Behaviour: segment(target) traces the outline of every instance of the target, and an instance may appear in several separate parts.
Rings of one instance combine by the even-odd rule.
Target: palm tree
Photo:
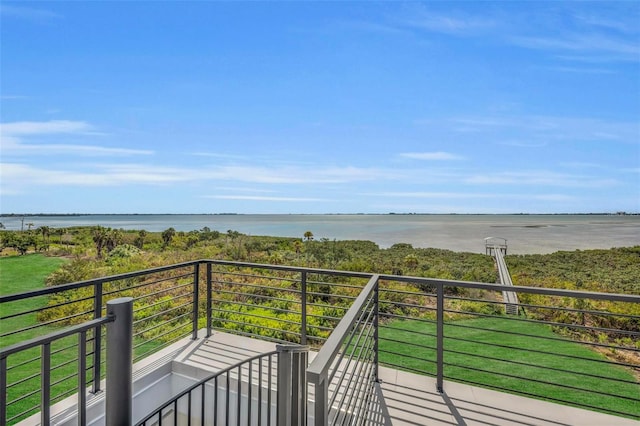
[[[43,242],[44,244],[48,243],[49,238],[51,231],[51,229],[47,226],[41,226],[39,229],[40,233],[42,234]]]
[[[313,234],[311,231],[306,231],[304,234],[304,239],[307,241],[309,241],[313,240],[314,235]]]
[[[108,230],[101,226],[96,226],[92,231],[92,238],[96,246],[97,256],[98,260],[102,258],[102,251],[106,243]]]
[[[105,245],[107,250],[107,252],[111,252],[115,247],[121,243],[122,239],[122,231],[117,229],[108,229],[106,237]]]
[[[139,249],[143,249],[145,237],[147,236],[147,231],[145,230],[140,230],[135,240],[135,244]]]
[[[162,232],[163,246],[165,248],[169,246],[172,240],[176,233],[176,230],[172,227],[169,228]]]

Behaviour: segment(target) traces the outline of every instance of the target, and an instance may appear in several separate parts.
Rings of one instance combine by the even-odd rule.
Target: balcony
[[[210,260],[202,260],[59,286],[0,298],[0,320],[24,318],[24,328],[0,330],[2,336],[22,341],[0,349],[0,424],[116,424],[112,408],[129,383],[130,415],[134,423],[157,424],[221,424],[529,424],[636,424],[640,417],[639,296],[583,292],[529,287],[510,287],[518,296],[518,314],[506,314],[501,285]],[[132,356],[124,358],[131,372],[122,381],[122,354],[128,351],[113,336],[129,335]],[[123,298],[131,298],[131,319],[106,311]],[[25,299],[43,298],[37,308],[23,309]],[[123,324],[125,332],[110,331]]]

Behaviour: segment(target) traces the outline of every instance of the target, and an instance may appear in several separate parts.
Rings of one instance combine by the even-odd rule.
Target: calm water
[[[373,241],[384,248],[400,242],[409,243],[416,247],[434,247],[457,251],[484,252],[484,238],[490,236],[507,238],[510,253],[547,253],[563,250],[618,247],[640,245],[640,216],[590,215],[87,215],[83,216],[30,216],[25,218],[24,223],[33,223],[33,227],[46,226],[52,227],[87,226],[99,225],[114,228],[160,231],[172,227],[179,231],[199,230],[206,226],[213,230],[224,232],[232,230],[251,235],[262,235],[300,237],[307,231],[311,231],[316,239],[324,238],[341,240],[352,239]],[[17,217],[1,217],[0,221],[9,229],[18,230],[21,226],[21,219]]]

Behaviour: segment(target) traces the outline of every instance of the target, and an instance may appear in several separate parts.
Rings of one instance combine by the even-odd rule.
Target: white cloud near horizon
[[[399,198],[422,199],[532,199],[552,201],[566,201],[576,199],[572,196],[563,194],[528,194],[500,193],[488,192],[484,193],[474,192],[387,192],[368,194],[374,196]]]
[[[433,160],[437,161],[442,160],[461,160],[465,158],[455,154],[439,151],[437,152],[413,152],[403,153],[399,154],[400,157],[413,159],[420,160]]]
[[[416,125],[438,126],[444,124],[446,128],[459,133],[486,133],[515,132],[520,135],[526,135],[530,142],[536,142],[540,139],[547,143],[551,141],[603,140],[613,142],[640,144],[640,123],[633,121],[616,121],[585,117],[554,116],[523,114],[517,115],[457,116],[435,119],[419,119],[414,121]]]
[[[204,198],[216,199],[235,200],[260,201],[279,202],[325,202],[334,201],[327,199],[319,198],[297,197],[288,197],[268,196],[246,195],[208,195],[201,197]]]
[[[355,182],[372,180],[384,176],[385,172],[375,169],[368,169],[352,167],[334,167],[310,170],[303,167],[270,168],[259,166],[228,166],[205,168],[170,167],[141,164],[96,164],[68,165],[62,170],[17,163],[2,163],[0,174],[3,186],[34,184],[41,185],[98,186],[111,186],[141,184],[156,185],[180,182],[229,181],[269,184],[331,184]]]
[[[477,185],[525,185],[578,188],[601,188],[614,186],[620,183],[614,179],[608,178],[598,178],[589,176],[564,174],[545,170],[535,171],[500,172],[489,175],[473,175],[463,180],[465,183]]]

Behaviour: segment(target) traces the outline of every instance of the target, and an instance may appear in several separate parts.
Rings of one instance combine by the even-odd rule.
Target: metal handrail
[[[133,304],[131,298],[122,298],[109,302],[107,309],[107,316],[93,320],[8,346],[0,350],[0,424],[4,425],[27,413],[30,409],[11,418],[7,419],[7,357],[38,347],[41,347],[41,355],[40,374],[35,377],[41,376],[40,420],[41,424],[49,424],[51,419],[51,410],[50,403],[58,397],[51,396],[51,389],[58,384],[77,375],[78,411],[78,420],[80,424],[86,424],[86,391],[87,383],[86,379],[87,365],[87,332],[93,329],[95,337],[101,333],[100,329],[104,324],[115,323],[112,331],[107,333],[110,345],[108,355],[110,360],[108,364],[110,380],[110,387],[107,391],[106,404],[113,404],[114,395],[129,401],[131,394],[131,374],[125,373],[131,369],[131,313]],[[51,372],[64,365],[73,364],[75,360],[68,361],[62,364],[52,366],[51,361],[52,352],[51,347],[52,343],[70,336],[78,336],[77,353],[77,373],[68,375],[56,381],[51,382]],[[120,414],[120,407],[115,407],[116,416]],[[24,396],[13,401],[18,403]],[[125,388],[130,390],[122,392]]]
[[[348,338],[353,336],[352,332],[356,326],[360,325],[367,305],[373,299],[373,309],[367,317],[367,321],[373,320],[374,335],[370,336],[373,340],[372,348],[374,361],[373,372],[368,372],[373,374],[374,381],[377,377],[377,295],[379,280],[379,275],[373,275],[358,296],[351,307],[331,334],[307,370],[309,381],[315,388],[314,420],[316,425],[327,425],[329,421],[329,414],[338,391],[342,384],[345,372],[336,387],[333,397],[329,397],[329,384],[337,371],[336,359]],[[366,379],[361,373],[363,362],[357,359],[354,365],[358,369],[351,378],[356,377],[358,389],[360,389]],[[342,399],[336,408],[337,411],[341,411],[347,416]],[[353,357],[350,357],[345,369],[349,368]],[[353,347],[357,347],[361,337],[361,333]],[[351,345],[353,340],[349,339],[347,346]],[[351,398],[348,403],[347,408],[351,407]],[[329,371],[333,365],[335,367],[333,371]],[[351,350],[356,351],[352,346]]]
[[[320,351],[311,364],[308,369],[308,374],[312,381],[320,381],[327,377],[327,372],[340,349],[347,336],[347,332],[352,328],[356,321],[359,313],[367,300],[375,290],[379,279],[375,274],[369,281],[356,300],[327,340]]]
[[[205,407],[214,407],[212,411],[213,418],[217,419],[222,414],[218,411],[225,410],[225,422],[229,425],[229,416],[232,408],[237,412],[241,412],[242,368],[248,368],[247,381],[248,400],[252,401],[252,388],[257,387],[258,414],[252,417],[251,402],[246,405],[248,423],[253,424],[251,420],[255,418],[258,424],[262,424],[262,404],[266,402],[266,414],[267,424],[271,424],[272,412],[272,402],[276,405],[277,424],[302,425],[306,424],[306,380],[304,376],[308,347],[296,345],[278,345],[276,350],[257,355],[239,362],[198,381],[162,404],[155,410],[137,422],[135,426],[145,426],[150,420],[154,425],[157,418],[162,418],[164,409],[171,408],[175,420],[178,415],[180,401],[187,396],[187,415],[189,419],[197,412],[200,416],[200,423],[205,424],[207,420],[207,414],[211,414]],[[231,397],[230,374],[237,370],[236,399],[236,407],[229,407]],[[218,398],[218,378],[226,374],[225,394],[223,398]],[[272,401],[272,370],[277,370],[276,398]],[[210,385],[213,380],[213,402],[205,399],[205,386]],[[263,390],[263,371],[262,364],[264,359],[268,360],[266,389]],[[259,361],[257,377],[253,376],[253,365],[255,361]],[[200,402],[199,410],[192,410],[193,403],[198,397]],[[273,356],[277,357],[277,369],[273,365]],[[226,403],[224,407],[217,406],[220,399]],[[198,395],[194,397],[194,391],[199,391]],[[235,423],[241,422],[239,415]],[[261,395],[266,392],[266,399]]]
[[[269,359],[273,356],[278,354],[277,350],[260,354],[236,363],[226,368],[208,376],[200,380],[158,406],[156,410],[150,413],[136,423],[136,426],[145,425],[148,421],[161,414],[163,410],[172,405],[176,405],[177,401],[186,395],[199,388],[222,375],[226,374],[241,367],[252,363],[257,360]],[[271,369],[271,363],[269,363],[270,367]]]
[[[84,331],[88,331],[97,327],[113,321],[113,318],[107,317],[96,319],[77,325],[66,328],[63,330],[53,332],[43,336],[38,337],[9,346],[0,349],[0,358],[5,358],[12,354],[19,352],[45,344],[49,344],[55,341],[68,336],[80,333]]]

